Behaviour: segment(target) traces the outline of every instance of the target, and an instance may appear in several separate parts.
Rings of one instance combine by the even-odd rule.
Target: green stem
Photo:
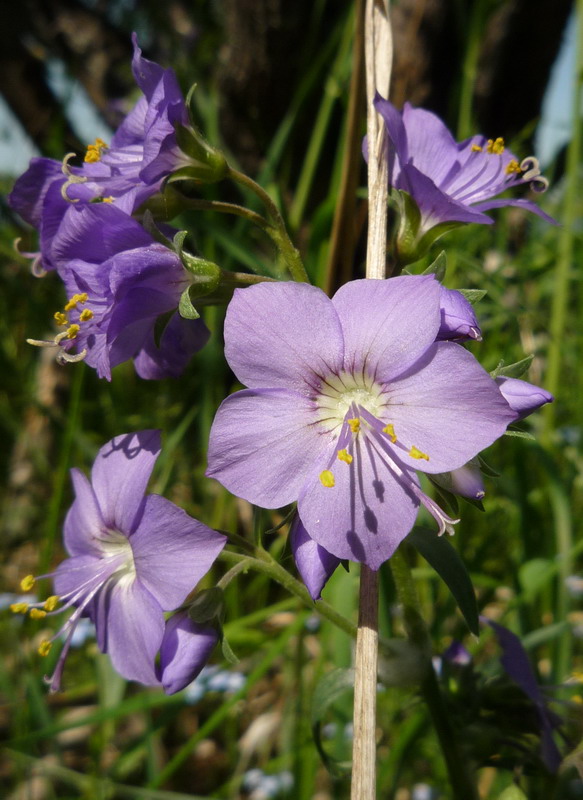
[[[181,202],[185,208],[197,210],[208,210],[216,212],[230,214],[241,217],[256,225],[266,231],[271,227],[269,222],[262,216],[251,210],[239,205],[226,202],[200,199],[190,199],[184,198]]]
[[[277,582],[290,593],[300,599],[304,605],[316,612],[353,638],[356,638],[357,626],[340,614],[331,606],[323,600],[313,601],[304,584],[291,575],[266,551],[260,548],[253,548],[255,555],[254,557],[239,554],[225,549],[219,557],[220,560],[233,564],[238,564],[245,560],[245,567],[261,572]],[[229,537],[233,540],[242,538],[229,533]],[[244,540],[247,551],[253,546]]]
[[[267,192],[258,184],[243,173],[230,167],[227,176],[237,183],[253,192],[263,203],[267,212],[270,224],[265,229],[272,239],[281,257],[285,263],[293,279],[299,282],[310,282],[299,252],[290,239],[282,217],[277,207]]]
[[[419,648],[425,661],[425,676],[421,685],[421,692],[428,707],[445,760],[451,786],[453,800],[479,800],[473,776],[470,771],[467,756],[461,752],[431,661],[431,640],[420,610],[420,606],[411,571],[401,547],[393,555],[389,562],[399,600],[403,607],[405,628],[409,640]]]

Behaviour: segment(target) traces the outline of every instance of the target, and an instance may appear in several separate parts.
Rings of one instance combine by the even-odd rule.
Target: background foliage
[[[287,3],[271,0],[167,2],[27,0],[12,6],[1,32],[0,90],[39,151],[56,158],[94,138],[67,100],[72,84],[55,89],[54,69],[79,82],[102,120],[112,126],[132,101],[130,32],[137,29],[146,56],[175,67],[185,90],[196,80],[194,100],[200,128],[278,199],[315,283],[330,290],[349,278],[362,276],[366,202],[360,155],[364,102],[353,86],[361,64],[352,3],[341,0]],[[1,616],[0,722],[5,743],[0,769],[13,798],[252,798],[288,796],[301,800],[347,797],[348,780],[340,765],[350,758],[351,693],[314,691],[320,680],[334,668],[351,666],[349,638],[260,576],[240,575],[227,589],[227,637],[240,662],[229,667],[215,654],[217,670],[196,683],[198,700],[186,691],[170,698],[117,677],[90,637],[69,658],[62,694],[47,696],[41,676],[52,667],[35,655],[43,623]],[[575,115],[572,143],[546,170],[552,187],[541,203],[562,225],[554,229],[518,210],[500,212],[493,227],[469,227],[447,236],[448,287],[488,289],[478,308],[485,340],[472,348],[487,369],[535,354],[528,379],[556,392],[557,402],[527,424],[538,440],[505,437],[485,454],[499,477],[487,479],[486,514],[466,504],[453,543],[471,572],[481,611],[520,633],[555,710],[567,719],[565,754],[580,740],[582,597],[580,520],[583,516],[581,270],[583,201],[574,188],[581,174],[580,119]],[[145,383],[123,364],[108,385],[82,364],[64,368],[24,343],[27,336],[45,338],[54,310],[62,305],[61,288],[52,276],[35,281],[11,244],[19,236],[22,250],[35,250],[35,239],[1,203],[0,394],[3,589],[14,593],[23,574],[43,572],[61,559],[60,524],[71,500],[68,468],[89,466],[99,445],[118,433],[153,426],[165,430],[165,446],[151,486],[211,525],[251,537],[282,522],[282,515],[256,512],[203,476],[208,432],[216,407],[236,385],[222,355],[220,308],[204,311],[213,336],[180,382]],[[404,0],[393,5],[396,40],[395,101],[411,100],[437,110],[462,137],[477,129],[491,136],[503,135],[520,156],[529,154],[541,103],[572,2]],[[518,776],[529,798],[582,798],[583,790],[572,765],[553,778],[542,769],[525,700],[500,668],[499,650],[490,632],[471,638],[447,588],[419,556],[413,567],[437,655],[457,638],[473,653],[473,669],[442,674],[453,723],[480,767],[481,796],[494,798]],[[445,772],[428,716],[413,687],[395,675],[379,691],[379,797],[387,798],[448,797]],[[199,252],[227,268],[255,271],[273,261],[270,245],[245,223],[194,211],[182,220]],[[357,570],[336,573],[323,596],[343,614],[356,616]],[[389,574],[381,569],[381,633],[397,637],[403,630]],[[263,539],[291,570],[284,527]],[[233,187],[220,185],[205,190],[206,196],[239,199]],[[315,722],[330,772],[314,746],[311,721]],[[505,738],[519,738],[522,750],[510,749]],[[429,784],[432,794],[420,795],[419,784]]]

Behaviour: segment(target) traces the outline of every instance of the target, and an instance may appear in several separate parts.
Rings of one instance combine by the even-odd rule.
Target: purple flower
[[[544,191],[548,184],[541,175],[537,160],[533,156],[520,161],[505,147],[502,139],[489,140],[478,134],[458,144],[440,119],[431,112],[405,104],[401,113],[388,101],[377,95],[374,105],[385,121],[389,144],[389,181],[392,188],[409,193],[421,215],[416,233],[417,244],[432,227],[454,223],[475,223],[491,224],[492,219],[483,212],[497,207],[518,206],[533,212],[550,222],[555,222],[532,202],[524,199],[493,199],[506,190],[521,185],[528,185],[536,191]]]
[[[340,563],[340,559],[334,556],[313,540],[306,531],[299,517],[297,514],[290,528],[290,544],[297,569],[314,602],[320,598],[322,589]]]
[[[264,284],[236,291],[227,311],[225,326],[225,353],[230,366],[247,389],[228,397],[218,410],[210,435],[208,476],[216,477],[233,493],[266,508],[280,507],[297,500],[300,519],[311,539],[337,558],[361,561],[376,569],[389,558],[413,525],[420,503],[438,520],[440,534],[452,530],[453,521],[421,490],[416,472],[440,473],[460,468],[502,434],[514,416],[495,383],[466,349],[452,342],[435,342],[441,325],[440,284],[430,275],[397,277],[386,281],[360,280],[344,284],[331,300],[313,285],[284,283]]]
[[[495,379],[501,392],[511,408],[515,413],[515,421],[523,419],[545,404],[554,401],[554,398],[550,393],[543,389],[520,379],[503,377],[499,377]]]
[[[191,620],[186,610],[182,610],[173,615],[166,623],[160,650],[160,661],[156,669],[157,675],[166,693],[173,694],[184,688],[196,678],[207,662],[219,638],[218,630],[211,625],[202,625]]]
[[[225,537],[190,517],[182,510],[161,496],[144,493],[160,449],[159,431],[148,430],[116,437],[101,448],[94,463],[90,481],[77,468],[71,471],[76,498],[66,517],[64,528],[64,542],[70,557],[61,563],[53,575],[55,594],[45,602],[43,608],[50,613],[58,613],[66,608],[74,608],[73,613],[51,642],[66,632],[67,638],[50,684],[53,691],[58,689],[66,657],[76,625],[83,616],[89,616],[95,625],[98,645],[101,651],[109,654],[115,668],[123,677],[151,685],[160,685],[154,662],[158,651],[163,648],[162,682],[172,688],[193,650],[189,643],[184,659],[171,656],[170,650],[174,636],[183,637],[177,630],[179,620],[165,624],[163,612],[177,608],[209,569],[224,546]],[[50,641],[41,643],[40,654],[49,653]],[[55,611],[58,600],[64,605]]]
[[[63,281],[69,298],[63,309],[55,314],[56,322],[65,329],[50,343],[61,347],[61,360],[84,360],[97,370],[99,376],[110,379],[112,367],[133,358],[137,374],[148,379],[180,376],[193,353],[206,344],[209,333],[202,320],[183,320],[176,311],[181,294],[189,286],[189,277],[176,253],[156,242],[135,220],[108,203],[74,206],[53,243],[54,262]],[[174,311],[157,342],[155,336],[155,327],[159,316]]]
[[[466,298],[458,291],[448,289],[442,286],[440,299],[441,315],[441,324],[436,340],[455,340],[459,341],[470,339],[481,341],[481,331],[472,306]]]
[[[175,73],[143,58],[134,33],[133,38],[134,50],[132,69],[137,83],[143,94],[113,136],[110,145],[100,139],[89,145],[81,167],[70,166],[68,155],[62,163],[44,158],[33,159],[28,169],[17,181],[8,199],[10,206],[40,232],[40,254],[35,254],[37,262],[42,260],[42,270],[49,271],[56,267],[52,251],[53,240],[63,226],[69,227],[68,217],[76,205],[99,201],[112,203],[129,216],[161,189],[164,182],[172,173],[183,171],[190,179],[217,180],[224,176],[226,164],[223,156],[208,145],[190,125],[186,106]]]

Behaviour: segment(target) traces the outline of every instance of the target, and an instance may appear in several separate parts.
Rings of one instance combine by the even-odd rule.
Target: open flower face
[[[152,685],[160,684],[154,660],[160,648],[168,650],[164,613],[178,607],[211,566],[225,544],[225,537],[194,519],[168,500],[155,494],[143,496],[160,449],[159,431],[147,430],[115,437],[100,450],[94,464],[90,481],[78,470],[71,470],[76,498],[65,520],[64,539],[70,557],[61,563],[53,575],[54,595],[31,611],[31,616],[38,617],[72,608],[72,614],[52,640],[41,643],[41,655],[48,654],[52,641],[66,633],[66,640],[54,674],[50,680],[52,690],[58,689],[65,660],[77,624],[83,616],[89,616],[96,626],[97,642],[102,652],[109,653],[114,666],[124,677]],[[22,583],[32,585],[34,579],[30,576]]]
[[[236,291],[228,309],[225,326],[225,348],[228,361],[239,380],[249,388],[231,395],[220,407],[211,430],[208,475],[219,479],[230,491],[258,505],[274,509],[297,500],[299,515],[308,535],[335,557],[360,561],[376,569],[389,558],[414,523],[420,503],[437,519],[440,533],[451,531],[453,522],[421,489],[416,472],[441,473],[459,468],[499,437],[515,416],[492,379],[463,347],[451,342],[435,342],[441,326],[440,285],[432,276],[405,276],[383,281],[359,280],[344,285],[331,300],[315,286],[288,283],[264,284]]]

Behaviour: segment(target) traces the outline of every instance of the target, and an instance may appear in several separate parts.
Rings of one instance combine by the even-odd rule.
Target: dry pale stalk
[[[367,104],[367,132],[369,147],[368,173],[369,209],[366,278],[385,278],[386,262],[387,165],[384,155],[384,127],[372,104],[376,91],[388,98],[392,57],[392,41],[387,0],[367,0],[365,12],[365,45]],[[359,617],[355,656],[355,676],[353,766],[351,790],[351,800],[374,800],[376,793],[376,702],[378,647],[378,574],[363,563],[361,569],[359,604]]]

